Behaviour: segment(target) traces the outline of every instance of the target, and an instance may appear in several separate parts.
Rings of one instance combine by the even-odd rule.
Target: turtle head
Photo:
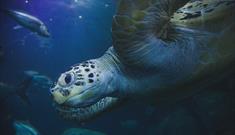
[[[62,73],[57,82],[53,88],[51,88],[51,93],[55,102],[57,110],[61,113],[64,118],[71,119],[75,119],[81,121],[86,120],[105,110],[117,102],[117,98],[111,97],[114,90],[113,85],[112,77],[112,73],[108,70],[104,70],[104,68],[101,68],[97,62],[93,61],[87,61],[72,67],[72,69],[64,73]]]

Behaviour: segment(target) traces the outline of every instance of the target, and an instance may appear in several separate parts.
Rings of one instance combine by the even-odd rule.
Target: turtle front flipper
[[[165,39],[169,38],[170,34],[170,21],[171,17],[175,11],[186,4],[190,0],[129,0],[121,0],[117,13],[114,17],[113,22],[112,30],[113,36],[113,45],[115,50],[123,63],[129,67],[138,67],[138,69],[143,67],[147,67],[152,66],[152,58],[154,57],[153,52],[156,52],[155,47],[156,41],[160,44],[165,44],[161,39]],[[144,64],[146,66],[141,66]]]

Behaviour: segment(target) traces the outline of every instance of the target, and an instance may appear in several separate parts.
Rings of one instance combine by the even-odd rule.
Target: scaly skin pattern
[[[196,1],[187,3],[184,7],[180,8],[177,12],[175,12],[171,19],[171,21],[180,25],[189,27],[190,26],[194,26],[198,27],[198,25],[205,25],[208,23],[216,23],[216,20],[222,19],[226,18],[232,14],[234,10],[232,9],[235,2],[234,0],[205,0],[201,1]]]
[[[91,60],[72,66],[71,70],[61,74],[56,84],[51,90],[57,111],[65,118],[80,121],[85,121],[106,111],[126,99],[140,100],[151,99],[159,103],[173,102],[183,98],[192,94],[198,90],[202,89],[201,85],[204,80],[217,79],[220,75],[234,67],[235,57],[235,40],[233,37],[235,33],[234,15],[235,5],[234,0],[196,0],[189,2],[186,0],[179,1],[175,0],[121,0],[116,15],[114,16],[112,29],[113,39],[113,46],[100,58]]]

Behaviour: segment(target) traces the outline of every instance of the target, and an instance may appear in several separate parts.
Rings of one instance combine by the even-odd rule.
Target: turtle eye
[[[62,86],[66,86],[71,84],[74,80],[74,75],[71,73],[64,73],[66,74],[62,74],[59,80],[59,84]]]
[[[66,84],[69,84],[71,82],[72,78],[73,77],[69,74],[66,75],[64,80]]]

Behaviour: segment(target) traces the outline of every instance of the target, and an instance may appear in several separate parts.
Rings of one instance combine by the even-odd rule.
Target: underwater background
[[[112,17],[115,13],[117,2],[116,0],[4,0],[0,0],[0,8],[17,10],[29,13],[41,19],[47,26],[51,34],[50,38],[41,37],[23,28],[18,29],[14,26],[18,24],[13,20],[4,14],[0,12],[0,45],[4,53],[3,57],[0,61],[0,81],[14,86],[20,83],[26,76],[25,71],[35,71],[44,75],[49,78],[54,82],[63,71],[67,70],[73,65],[85,60],[99,57],[112,45],[111,32]],[[235,135],[235,99],[234,88],[235,78],[233,73],[222,82],[204,92],[199,93],[194,96],[172,105],[158,106],[139,102],[130,104],[129,103],[95,119],[84,123],[78,123],[64,120],[57,114],[52,105],[52,101],[49,92],[50,84],[43,87],[41,83],[31,85],[28,92],[29,99],[31,104],[27,105],[17,96],[9,96],[1,105],[0,112],[1,110],[1,126],[7,128],[1,128],[0,135],[6,135],[10,134],[8,127],[14,121],[26,121],[32,125],[43,135],[61,135],[66,129],[73,128],[83,128],[101,132],[110,135],[209,135]]]

